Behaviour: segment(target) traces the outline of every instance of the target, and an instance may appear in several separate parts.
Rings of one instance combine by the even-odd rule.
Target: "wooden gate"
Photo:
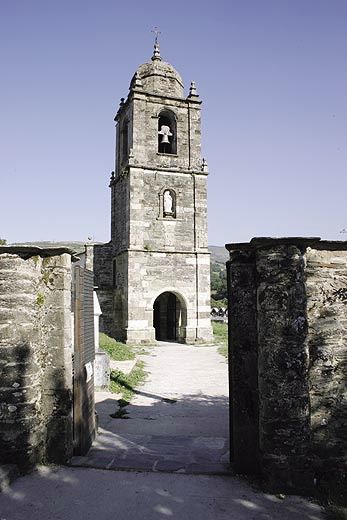
[[[73,270],[73,301],[74,323],[74,378],[73,382],[74,402],[73,412],[74,416],[74,453],[77,455],[83,455],[87,453],[95,437],[95,414],[94,391],[94,363],[95,355],[94,332],[93,287],[93,273],[77,265]]]

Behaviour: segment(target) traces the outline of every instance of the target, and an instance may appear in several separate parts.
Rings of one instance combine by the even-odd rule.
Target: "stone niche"
[[[347,417],[346,394],[347,334],[347,242],[322,241],[318,238],[255,238],[244,244],[227,244],[231,259],[227,262],[229,309],[229,320],[231,459],[237,472],[248,474],[260,473],[271,490],[314,493],[317,489],[340,498],[346,485],[346,433]]]
[[[24,470],[39,462],[65,462],[71,457],[73,448],[72,419],[73,398],[72,393],[72,352],[71,291],[71,251],[62,248],[50,249],[5,246],[0,248],[0,414],[0,463],[15,463]]]

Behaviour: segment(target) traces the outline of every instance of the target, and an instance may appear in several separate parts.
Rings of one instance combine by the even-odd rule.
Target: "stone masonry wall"
[[[259,400],[259,451],[263,473],[268,475],[272,486],[279,482],[285,482],[287,487],[292,488],[298,481],[302,485],[306,475],[306,459],[310,435],[310,413],[308,386],[308,357],[305,284],[304,273],[304,257],[299,244],[279,244],[267,249],[258,248],[256,252],[257,287],[258,376]]]
[[[134,166],[144,167],[149,165],[159,169],[182,171],[192,170],[198,172],[201,168],[201,156],[200,101],[195,101],[188,99],[177,99],[155,96],[145,93],[135,92],[129,100],[133,102],[133,156],[130,160]],[[158,153],[158,115],[164,109],[168,109],[175,113],[177,137],[177,154],[164,154]]]
[[[231,253],[228,265],[229,291],[229,343],[231,362],[231,380],[232,454],[238,471],[246,473],[260,472],[272,490],[281,490],[313,492],[317,489],[341,495],[346,482],[346,422],[347,306],[347,242],[324,242],[317,239],[289,238],[285,239],[254,239],[248,244],[232,244],[227,246]],[[246,448],[254,455],[253,461],[243,453]]]
[[[347,288],[347,250],[326,250],[330,245],[323,242],[319,249],[309,248],[306,253],[306,278],[309,361],[309,386],[311,417],[311,460],[320,486],[329,489],[329,483],[334,482],[339,488],[334,492],[342,495],[346,490],[347,448],[346,444],[347,432]]]
[[[39,462],[65,462],[72,454],[72,368],[71,283],[71,256],[63,251],[47,253],[37,248],[4,248],[0,249],[0,400],[0,460],[4,463],[15,463],[24,468]]]
[[[185,252],[201,249],[207,252],[207,227],[201,223],[198,228],[200,245],[196,245],[196,235],[197,230],[194,200],[199,199],[199,206],[197,214],[202,221],[206,221],[206,176],[194,176],[200,181],[197,185],[192,175],[180,173],[167,173],[133,169],[130,173],[130,189],[131,193],[130,208],[130,247],[136,249],[145,249],[155,251],[180,251]],[[167,188],[174,189],[176,196],[176,217],[171,219],[163,217],[160,212],[162,201],[159,195]]]
[[[174,293],[183,302],[183,306],[187,309],[187,323],[185,324],[186,342],[191,343],[197,340],[204,341],[211,339],[209,295],[208,291],[210,273],[209,269],[210,261],[209,254],[203,254],[147,251],[137,252],[133,251],[128,253],[128,281],[129,289],[128,298],[129,306],[127,330],[127,341],[154,341],[153,314],[153,305],[156,298],[164,292],[169,291]],[[197,275],[201,285],[197,300],[196,279]]]
[[[114,296],[113,277],[113,243],[107,243],[99,245],[93,245],[93,254],[94,282],[97,289],[97,294],[102,313],[100,317],[99,326],[99,330],[109,335],[114,336],[114,329],[113,300]]]

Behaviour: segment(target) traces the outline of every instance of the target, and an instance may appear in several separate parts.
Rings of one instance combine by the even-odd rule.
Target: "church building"
[[[127,99],[122,98],[116,117],[116,136],[115,169],[111,177],[111,242],[94,247],[94,263],[95,281],[102,311],[102,330],[117,339],[131,343],[140,343],[164,340],[191,343],[212,340],[210,316],[210,257],[207,239],[207,165],[201,156],[201,134],[200,121],[201,103],[194,82],[190,86],[189,95],[185,96],[182,78],[172,65],[162,60],[156,38],[152,59],[137,69],[131,81]]]

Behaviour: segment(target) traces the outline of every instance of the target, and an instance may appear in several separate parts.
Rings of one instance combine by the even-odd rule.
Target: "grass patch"
[[[126,408],[129,404],[132,398],[136,392],[136,388],[142,384],[146,377],[147,373],[144,369],[144,361],[138,361],[132,371],[128,375],[118,370],[111,370],[110,383],[110,390],[114,393],[120,394],[123,396],[118,400],[119,410],[110,416],[116,418],[128,419]]]
[[[136,393],[136,388],[144,382],[147,374],[144,368],[144,361],[138,361],[132,371],[128,375],[118,370],[111,370],[110,383],[110,390],[114,393],[120,394],[123,396],[118,401],[119,409],[110,417],[122,419],[128,419],[127,415],[128,413],[126,409],[135,393]]]
[[[100,333],[100,337],[99,346],[100,350],[104,351],[109,355],[111,359],[119,361],[135,359],[135,354],[130,346],[123,343],[119,342],[103,333]]]
[[[227,323],[222,322],[218,321],[212,321],[213,332],[215,341],[218,343],[226,343],[227,345],[228,335],[228,327]]]
[[[222,356],[228,359],[228,327],[227,323],[216,321],[212,321],[214,340],[218,345],[219,343],[218,351]]]

